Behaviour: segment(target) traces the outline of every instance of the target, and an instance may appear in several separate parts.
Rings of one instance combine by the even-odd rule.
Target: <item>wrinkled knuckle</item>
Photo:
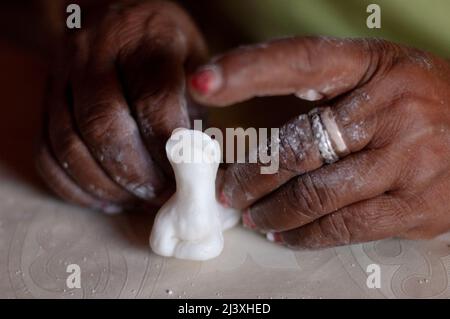
[[[392,42],[383,39],[375,38],[367,38],[362,40],[364,45],[367,49],[373,63],[379,66],[392,66],[406,53],[404,48]]]
[[[104,43],[122,51],[129,51],[137,48],[141,38],[152,37],[151,45],[155,46],[162,41],[168,45],[178,45],[182,39],[173,30],[177,27],[178,19],[181,13],[177,13],[177,5],[165,4],[164,1],[145,1],[141,3],[121,4],[112,7],[102,24],[102,31]]]
[[[245,168],[241,168],[241,166],[239,165],[234,165],[233,169],[231,169],[231,173],[233,181],[234,186],[235,185],[234,189],[234,193],[238,191],[243,193],[244,194],[251,194],[251,191],[250,186],[248,182],[249,181],[251,177],[250,175]]]
[[[136,29],[136,25],[141,25],[141,36],[145,36],[150,35],[152,38],[152,45],[154,45],[161,41],[167,44],[173,45],[178,48],[180,44],[185,44],[185,40],[180,34],[182,33],[179,25],[186,16],[182,8],[175,3],[167,1],[151,1],[133,5],[126,8],[121,12],[121,25],[132,31]],[[180,32],[173,32],[173,30],[180,30]]]
[[[159,137],[163,139],[168,138],[174,129],[178,127],[189,127],[189,121],[188,116],[183,113],[173,114],[164,109],[166,106],[167,99],[158,95],[153,99],[144,99],[137,103],[136,114],[137,112],[137,121],[144,136],[149,137]]]
[[[349,227],[348,221],[344,218],[343,214],[334,213],[329,215],[325,218],[319,222],[319,224],[322,230],[322,233],[329,237],[331,241],[340,245],[346,245],[352,243],[353,239],[352,228]]]
[[[429,216],[426,212],[433,211],[433,204],[427,197],[422,194],[415,194],[411,193],[406,196],[398,196],[392,199],[391,203],[393,216],[403,225],[407,225],[409,227],[413,227],[424,224],[429,220]]]
[[[117,111],[108,110],[106,104],[102,106],[98,105],[96,107],[92,107],[89,111],[78,119],[78,127],[82,134],[85,139],[91,141],[96,141],[103,140],[113,137],[111,136],[114,131],[116,127],[120,129],[121,123],[120,116]]]
[[[363,52],[365,56],[364,61],[367,61],[366,69],[365,74],[362,81],[365,82],[369,81],[374,75],[384,76],[396,65],[397,65],[400,58],[404,54],[402,48],[394,43],[382,39],[374,38],[367,38],[359,40],[364,50]]]
[[[364,38],[363,40],[362,38],[363,45],[367,47],[370,51],[375,52],[376,52],[383,55],[391,54],[394,52],[398,53],[402,52],[401,47],[398,45],[392,42],[379,38]]]
[[[58,139],[58,140],[53,142],[54,149],[56,154],[58,158],[63,161],[67,161],[69,159],[76,158],[76,157],[79,152],[81,147],[81,143],[80,140],[73,135],[66,135],[59,138]]]
[[[144,116],[153,116],[154,113],[158,111],[159,108],[163,107],[169,96],[169,90],[161,90],[160,85],[153,85],[150,87],[146,87],[144,92],[140,92],[132,101],[139,115]]]
[[[308,175],[303,175],[297,179],[295,185],[292,189],[291,196],[292,200],[298,207],[299,211],[311,217],[319,217],[330,210],[330,205],[333,201],[327,188],[319,178],[313,178]]]
[[[371,215],[371,219],[375,220],[381,218],[385,218],[388,220],[394,220],[400,225],[406,225],[410,224],[412,220],[411,218],[411,214],[415,209],[413,205],[412,201],[403,199],[403,198],[397,196],[392,198],[386,203],[386,207],[381,207],[381,210],[377,212],[373,212]]]
[[[305,113],[292,120],[280,129],[279,148],[279,152],[280,168],[297,173],[303,173],[302,168],[306,161],[313,160],[315,159],[314,152],[316,151],[312,133],[308,117]]]

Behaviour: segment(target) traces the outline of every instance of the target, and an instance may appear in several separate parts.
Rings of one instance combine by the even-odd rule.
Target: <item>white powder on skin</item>
[[[234,226],[239,222],[240,214],[236,210],[225,208],[216,201],[215,186],[215,181],[221,156],[219,143],[200,131],[184,129],[177,129],[166,144],[166,153],[174,171],[177,185],[176,192],[159,211],[155,220],[150,238],[150,246],[155,253],[163,256],[202,261],[217,257],[223,250],[223,240],[222,231]],[[191,154],[191,160],[181,162],[179,156]],[[189,143],[180,143],[181,139],[193,141]]]
[[[308,101],[318,101],[324,98],[323,94],[322,94],[315,90],[311,89],[307,89],[307,90],[296,92],[295,96],[296,95],[299,98]]]

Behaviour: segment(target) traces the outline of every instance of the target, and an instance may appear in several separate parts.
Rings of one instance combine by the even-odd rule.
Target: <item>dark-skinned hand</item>
[[[233,207],[246,210],[243,217],[244,224],[253,229],[270,233],[269,238],[293,248],[320,248],[376,240],[395,236],[413,239],[432,237],[450,230],[450,66],[448,62],[431,54],[385,41],[372,39],[347,40],[312,37],[279,40],[234,50],[214,59],[211,63],[200,68],[190,79],[190,88],[198,102],[212,106],[226,106],[255,97],[293,94],[331,107],[340,130],[351,154],[330,165],[325,165],[311,129],[311,124],[307,116],[301,115],[280,128],[280,171],[273,175],[261,175],[259,164],[233,164],[225,172],[221,183],[222,199]]]
[[[82,29],[69,32],[64,40],[64,45],[56,56],[46,102],[47,110],[44,139],[38,153],[37,162],[40,171],[48,185],[65,200],[85,206],[113,213],[143,203],[160,204],[165,198],[168,189],[173,188],[172,173],[164,152],[164,144],[174,128],[189,127],[191,114],[186,104],[185,85],[186,73],[205,60],[206,48],[200,33],[186,13],[174,3],[162,1],[133,1],[124,1],[107,9],[103,8],[94,17],[90,14],[89,23],[84,23]]]

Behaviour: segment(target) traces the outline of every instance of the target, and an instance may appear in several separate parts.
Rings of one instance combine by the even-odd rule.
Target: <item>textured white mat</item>
[[[450,268],[450,236],[446,235],[432,241],[422,242],[391,240],[319,251],[295,252],[270,244],[261,237],[241,228],[229,231],[225,234],[226,246],[224,252],[218,259],[201,263],[167,259],[151,254],[147,242],[152,219],[151,214],[131,214],[111,217],[74,207],[60,202],[17,180],[0,169],[2,182],[0,186],[0,298],[153,298],[194,298],[198,297],[225,298],[267,297],[282,298],[320,298],[335,297],[339,298],[450,297],[448,279]],[[381,289],[368,289],[366,285],[366,266],[374,262],[381,266]],[[81,289],[68,289],[66,285],[66,265],[74,263],[81,267]]]

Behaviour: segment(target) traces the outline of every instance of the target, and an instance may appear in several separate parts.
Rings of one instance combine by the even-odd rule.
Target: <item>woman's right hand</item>
[[[315,37],[297,37],[283,39],[233,50],[214,59],[192,76],[191,89],[199,102],[210,106],[226,106],[258,96],[270,96],[295,94],[304,99],[316,101],[321,107],[308,115],[304,114],[295,117],[280,128],[279,148],[270,150],[271,154],[279,154],[279,170],[274,174],[261,174],[261,163],[237,163],[230,165],[221,177],[221,201],[234,208],[246,209],[242,221],[250,228],[268,233],[268,239],[295,248],[324,248],[396,237],[415,239],[431,238],[450,230],[450,67],[450,63],[430,53],[379,39],[346,39]],[[205,70],[209,70],[205,90],[196,86],[196,78],[205,76]]]
[[[56,59],[46,101],[47,110],[44,137],[37,156],[38,168],[50,188],[67,201],[113,213],[142,202],[156,204],[162,203],[163,195],[172,185],[172,173],[164,152],[165,142],[175,127],[190,127],[190,118],[185,97],[185,71],[192,70],[203,61],[206,55],[206,47],[198,30],[187,14],[174,3],[162,1],[149,1],[131,5],[111,6],[106,12],[102,12],[92,26],[83,26],[80,30],[70,31],[63,49]]]

